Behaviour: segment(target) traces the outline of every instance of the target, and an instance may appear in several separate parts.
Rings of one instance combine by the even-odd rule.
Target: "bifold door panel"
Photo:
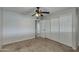
[[[60,31],[59,26],[59,18],[58,17],[56,18],[52,18],[51,21],[51,34],[50,39],[57,41],[59,41],[59,29]]]
[[[61,41],[64,45],[65,44],[69,46],[72,46],[72,15],[70,14],[68,15],[64,15],[60,17],[60,43]]]

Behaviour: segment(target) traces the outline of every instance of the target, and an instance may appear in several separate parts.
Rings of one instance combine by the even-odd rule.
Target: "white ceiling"
[[[11,11],[20,13],[28,15],[27,14],[35,13],[34,12],[34,10],[37,8],[33,7],[4,7],[4,9]],[[62,10],[70,7],[42,7],[40,8],[44,11],[49,11],[51,13]]]

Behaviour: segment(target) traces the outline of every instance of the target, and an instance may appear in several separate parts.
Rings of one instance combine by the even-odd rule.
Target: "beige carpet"
[[[43,38],[40,38],[36,39],[32,39],[23,41],[10,44],[3,46],[2,50],[0,50],[2,52],[69,52],[73,51],[72,48],[69,47],[59,43],[55,42],[55,41]]]

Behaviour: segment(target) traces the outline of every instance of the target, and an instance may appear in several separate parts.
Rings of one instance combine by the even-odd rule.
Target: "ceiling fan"
[[[37,19],[41,16],[45,16],[42,14],[50,14],[50,12],[40,10],[40,7],[36,7],[35,13],[31,16],[36,16],[37,18]]]

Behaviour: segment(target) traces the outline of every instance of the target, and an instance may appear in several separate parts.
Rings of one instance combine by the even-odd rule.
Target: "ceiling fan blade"
[[[43,16],[42,14],[41,16]]]
[[[42,12],[40,13],[50,14],[50,12]]]
[[[34,16],[35,16],[35,14],[31,15]]]

